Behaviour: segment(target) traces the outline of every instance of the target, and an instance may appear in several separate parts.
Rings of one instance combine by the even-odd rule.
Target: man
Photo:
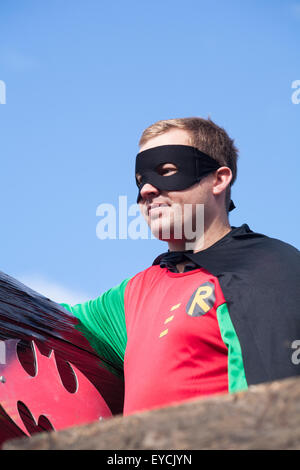
[[[79,328],[100,355],[124,373],[125,387],[124,414],[164,406],[194,398],[246,389],[249,385],[299,374],[299,368],[292,360],[292,342],[300,337],[300,291],[299,286],[300,274],[299,251],[286,243],[252,232],[246,223],[240,227],[230,227],[228,212],[234,208],[229,189],[236,178],[237,150],[226,132],[210,120],[198,118],[184,118],[157,122],[145,130],[140,141],[140,150],[136,160],[136,179],[140,209],[156,237],[168,243],[169,251],[157,257],[152,266],[91,301],[73,306],[64,304],[79,320]],[[204,226],[197,222],[198,209],[204,208]],[[187,225],[194,229],[186,231]]]

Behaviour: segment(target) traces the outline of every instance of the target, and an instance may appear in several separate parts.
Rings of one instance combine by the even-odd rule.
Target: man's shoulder
[[[277,258],[289,259],[298,260],[299,261],[300,251],[294,246],[280,239],[276,238],[260,233],[252,232],[257,238],[257,249],[262,251],[266,255],[273,256]]]
[[[294,246],[280,239],[250,230],[248,236],[240,237],[239,243],[236,244],[240,249],[240,268],[242,268],[243,261],[251,270],[254,266],[257,275],[259,271],[267,273],[271,276],[279,277],[286,276],[290,277],[294,275],[299,276],[300,274],[300,251]],[[234,245],[232,247],[234,250]]]
[[[292,245],[282,240],[270,236],[260,232],[253,231],[247,224],[244,224],[240,227],[232,227],[233,231],[229,234],[231,241],[234,240],[234,246],[243,246],[256,249],[262,249],[267,250],[270,252],[292,253],[296,255],[300,253],[298,249]]]
[[[272,271],[275,275],[280,271],[288,272],[289,269],[295,273],[299,272],[300,266],[300,253],[298,249],[291,245],[279,239],[251,230],[246,223],[239,227],[232,227],[232,230],[222,239],[214,245],[206,250],[198,252],[194,257],[197,263],[218,277],[228,273],[233,273],[253,277],[257,276],[260,272],[272,277]]]
[[[126,290],[126,294],[127,300],[132,296],[136,297],[140,295],[145,294],[146,291],[151,292],[151,290],[155,288],[159,283],[164,270],[159,267],[161,266],[151,266],[141,271],[140,271],[131,278],[129,282]]]
[[[133,276],[130,280],[132,282],[136,280],[141,280],[145,278],[149,279],[148,280],[153,277],[156,278],[160,273],[161,275],[163,271],[161,267],[158,265],[152,265],[140,271]]]

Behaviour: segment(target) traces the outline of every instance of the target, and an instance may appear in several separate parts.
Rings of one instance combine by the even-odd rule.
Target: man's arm
[[[124,356],[127,340],[124,305],[124,294],[129,279],[126,279],[117,286],[110,289],[95,299],[79,304],[73,306],[63,303],[61,305],[71,312],[80,321],[76,327],[86,338],[98,355],[116,368],[122,375],[123,369]]]

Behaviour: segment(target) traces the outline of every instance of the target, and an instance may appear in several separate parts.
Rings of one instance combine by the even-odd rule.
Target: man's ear
[[[217,196],[221,194],[229,186],[232,179],[232,172],[230,168],[225,166],[218,168],[214,174],[213,186],[212,190],[214,195]]]

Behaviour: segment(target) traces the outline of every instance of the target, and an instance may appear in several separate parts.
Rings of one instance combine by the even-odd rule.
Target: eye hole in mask
[[[155,169],[158,175],[163,176],[171,176],[177,173],[178,171],[178,167],[174,164],[170,162],[171,163],[165,163],[158,165]],[[139,187],[141,185],[142,177],[140,174],[137,174],[136,177],[136,182]]]
[[[178,172],[178,168],[175,164],[171,163],[163,163],[165,164],[161,164],[156,167],[156,172],[161,176],[172,176],[172,175],[177,173]]]

